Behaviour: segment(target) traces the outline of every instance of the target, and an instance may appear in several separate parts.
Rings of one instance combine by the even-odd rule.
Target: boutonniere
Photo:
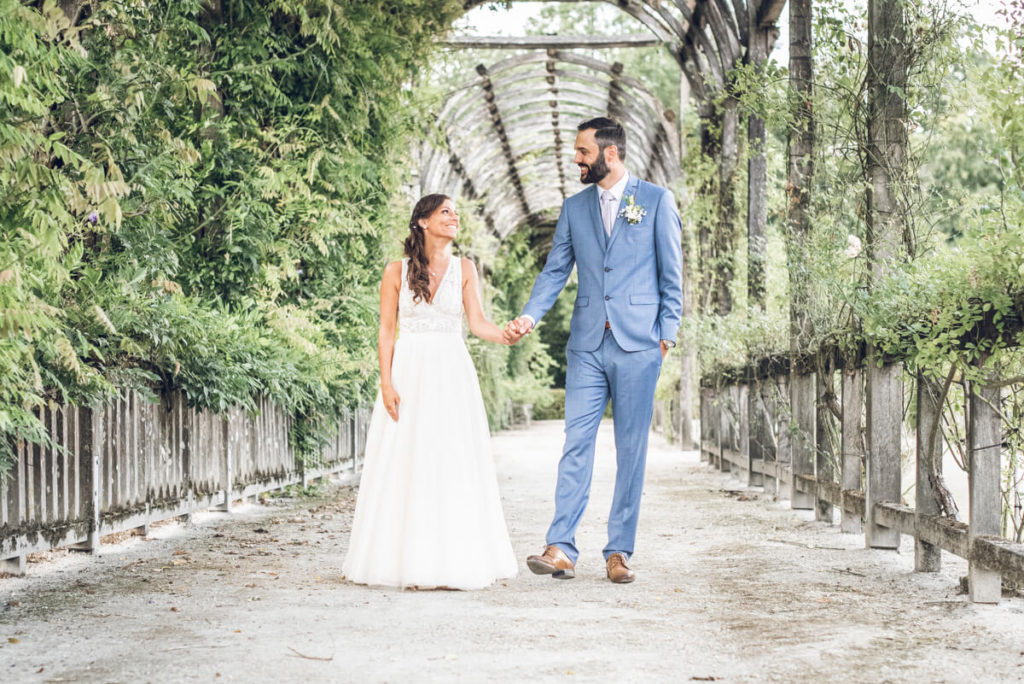
[[[625,217],[629,224],[634,225],[640,223],[647,212],[643,206],[635,204],[635,195],[624,196],[625,203],[618,216]]]

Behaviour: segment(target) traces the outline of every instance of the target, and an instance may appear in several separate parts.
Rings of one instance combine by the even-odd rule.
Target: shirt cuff
[[[676,346],[676,342],[674,340],[664,339],[660,341],[665,344],[667,348],[673,348]]]
[[[536,322],[533,317],[527,314],[523,314],[519,317],[525,319],[529,322],[531,330],[536,326]]]

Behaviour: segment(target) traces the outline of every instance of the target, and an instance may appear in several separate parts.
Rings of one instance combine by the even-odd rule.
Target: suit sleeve
[[[530,316],[537,324],[551,307],[564,287],[575,263],[575,259],[566,207],[563,203],[553,238],[553,244],[543,269],[536,279],[529,300],[522,310],[521,315]]]
[[[667,190],[662,195],[657,209],[654,231],[660,301],[658,320],[660,332],[660,339],[676,341],[682,317],[682,274],[681,219],[676,208],[673,194]]]

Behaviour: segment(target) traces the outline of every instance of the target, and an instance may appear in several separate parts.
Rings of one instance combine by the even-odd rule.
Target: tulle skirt
[[[347,556],[342,567],[346,578],[356,583],[395,587],[447,587],[455,589],[479,589],[516,574],[517,568],[502,509],[490,444],[490,435],[476,372],[460,334],[448,333],[403,334],[396,343],[392,366],[392,383],[400,397],[398,422],[389,417],[378,394],[367,437],[366,452]]]

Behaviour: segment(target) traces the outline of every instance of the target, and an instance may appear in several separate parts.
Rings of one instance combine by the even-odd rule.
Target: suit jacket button
[[[611,297],[610,296],[606,296],[603,298],[607,301],[611,299]]]
[[[604,270],[606,272],[610,272],[612,269],[609,267],[605,267]]]

